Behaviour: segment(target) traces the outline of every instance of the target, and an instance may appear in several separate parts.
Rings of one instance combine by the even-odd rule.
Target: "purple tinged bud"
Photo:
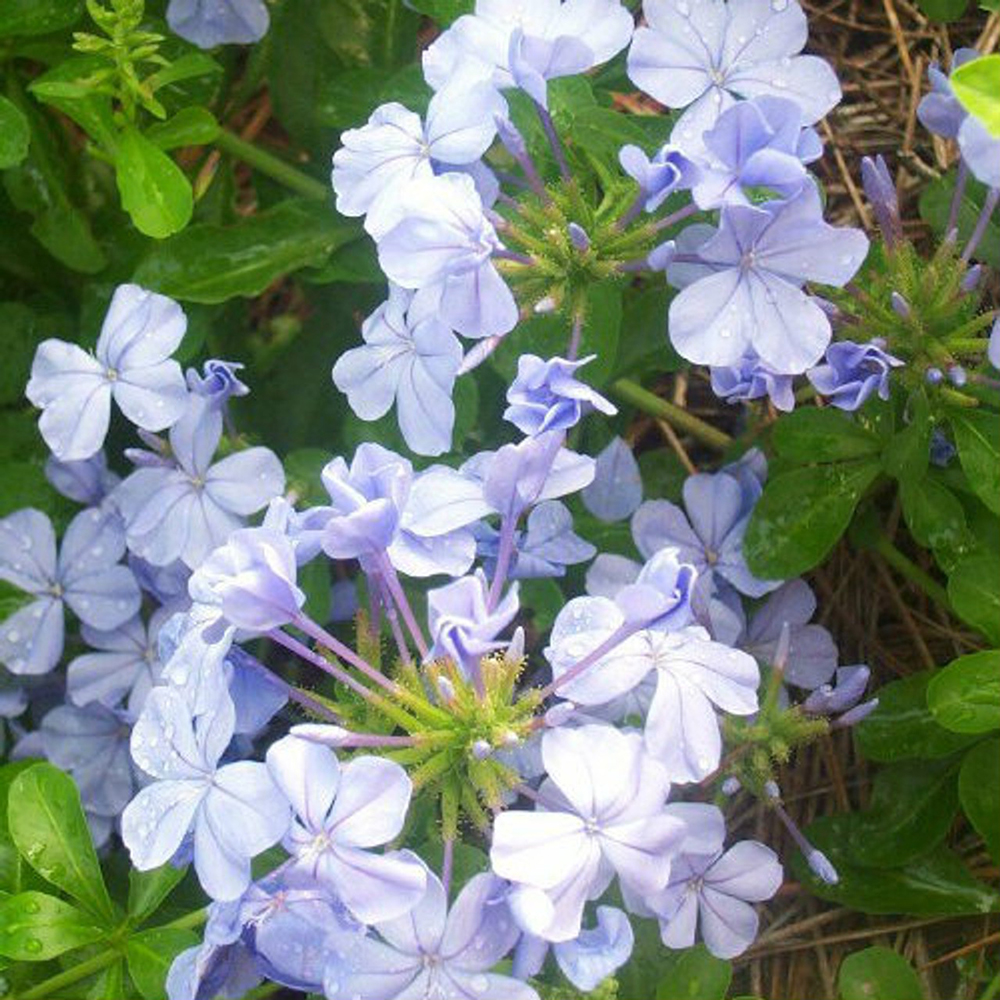
[[[575,222],[568,223],[568,231],[570,240],[573,246],[578,252],[583,253],[587,252],[591,247],[591,241],[585,229]]]
[[[956,365],[950,368],[948,372],[948,380],[957,388],[961,388],[966,385],[968,378],[965,370],[962,366]]]
[[[940,384],[944,378],[944,374],[939,367],[934,366],[927,369],[925,376],[925,381],[930,385],[935,386]]]
[[[647,262],[650,269],[656,271],[665,270],[673,261],[677,252],[676,243],[672,239],[661,244],[651,251],[647,258]]]
[[[554,298],[550,296],[545,297],[534,304],[533,311],[539,315],[546,315],[555,312],[557,308],[557,304]]]
[[[859,723],[874,711],[878,706],[879,702],[879,698],[873,698],[852,708],[837,718],[831,725],[831,729],[839,729],[848,728]]]
[[[521,741],[520,737],[513,730],[508,730],[503,733],[501,740],[504,747],[510,749],[520,745]]]
[[[731,797],[737,794],[742,789],[742,784],[738,777],[730,776],[725,779],[721,786],[721,791],[724,796]]]
[[[494,119],[496,125],[498,136],[504,146],[515,160],[523,160],[527,155],[527,145],[523,136],[511,120],[503,115],[496,115]]]
[[[546,711],[544,715],[544,719],[545,725],[551,728],[556,728],[566,723],[576,710],[576,705],[571,701],[563,701],[558,703]]]
[[[837,305],[831,301],[820,296],[812,296],[812,301],[832,320],[840,319],[841,311]]]
[[[987,357],[991,365],[996,369],[1000,369],[1000,316],[995,321],[989,338],[987,350]]]
[[[891,304],[894,311],[903,319],[908,319],[912,316],[912,311],[910,306],[906,299],[899,292],[893,291],[891,294]]]
[[[983,272],[981,264],[974,264],[967,272],[961,283],[961,290],[966,293],[974,291],[978,285]]]
[[[836,687],[826,684],[812,692],[802,705],[804,711],[813,714],[829,715],[844,712],[856,705],[864,693],[870,678],[870,669],[864,665],[838,668],[836,676]]]
[[[902,230],[896,186],[883,157],[879,155],[874,159],[864,156],[861,166],[862,180],[866,195],[871,205],[880,229],[887,244],[893,246],[902,239]]]
[[[763,787],[763,795],[770,801],[778,801],[781,797],[780,789],[777,783],[773,780],[768,780]]]
[[[835,885],[839,883],[839,876],[834,866],[822,851],[812,846],[804,855],[810,868],[818,878],[828,885]]]
[[[525,652],[525,633],[523,627],[518,626],[515,630],[505,653],[507,659],[513,661],[518,661],[524,658]]]
[[[436,678],[436,684],[439,696],[444,704],[449,704],[455,701],[456,695],[454,686],[450,680],[442,675]]]
[[[471,745],[471,754],[478,760],[486,760],[491,754],[493,749],[489,742],[482,739],[478,739]]]
[[[353,736],[351,732],[339,726],[309,723],[293,726],[290,731],[293,736],[311,743],[319,744],[333,748],[339,748],[349,744]]]
[[[787,667],[789,656],[791,640],[791,631],[789,623],[786,620],[782,625],[775,651],[772,660],[772,665],[775,670],[783,673]]]

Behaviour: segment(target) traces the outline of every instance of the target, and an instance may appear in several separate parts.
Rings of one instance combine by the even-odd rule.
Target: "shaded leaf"
[[[1000,863],[1000,740],[992,739],[980,743],[967,752],[963,760],[959,777],[959,794],[963,810],[973,826],[984,840],[994,861]]]
[[[156,928],[133,935],[127,941],[126,950],[129,973],[136,987],[145,1000],[161,1000],[165,995],[165,982],[167,973],[174,958],[181,952],[200,943],[197,935],[188,929]]]
[[[958,658],[936,673],[928,684],[927,693],[928,704],[937,722],[951,731],[964,734],[977,734],[1000,728],[1000,649],[969,654]]]
[[[29,891],[0,900],[0,954],[18,961],[45,961],[72,949],[100,940],[106,932],[92,922],[92,918],[67,902],[41,892]]]
[[[880,946],[874,946],[848,956],[842,961],[838,974],[838,989],[841,1000],[919,1000],[924,995],[918,976],[909,962],[891,949]]]

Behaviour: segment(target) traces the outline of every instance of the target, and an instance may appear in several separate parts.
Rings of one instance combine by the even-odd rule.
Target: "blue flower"
[[[100,506],[111,493],[120,480],[116,474],[108,469],[106,457],[103,451],[99,451],[90,458],[64,462],[51,455],[47,460],[45,467],[45,475],[50,484],[60,493],[67,498],[90,507]]]
[[[691,362],[716,366],[734,366],[750,349],[776,373],[799,374],[818,360],[832,336],[827,313],[801,288],[807,280],[841,287],[856,273],[867,255],[869,242],[860,230],[831,227],[822,219],[822,207],[816,185],[809,182],[793,200],[767,203],[761,206],[724,205],[717,231],[697,227],[697,238],[703,239],[690,261],[676,262],[668,267],[668,279],[683,290],[670,302],[669,337],[680,354]]]
[[[250,390],[240,379],[237,373],[244,368],[243,364],[214,359],[209,359],[204,364],[201,376],[195,369],[189,369],[186,374],[187,385],[190,391],[209,400],[216,407],[224,407],[230,397],[240,397],[248,395]]]
[[[396,402],[400,429],[408,446],[419,455],[437,455],[450,450],[455,414],[452,392],[463,354],[460,342],[434,312],[420,309],[421,301],[411,292],[391,285],[389,300],[368,317],[362,327],[364,346],[345,351],[333,367],[333,379],[338,389],[347,394],[351,408],[364,420],[380,419]]]
[[[0,577],[34,597],[31,602],[6,619],[0,627],[0,661],[15,674],[41,674],[50,671],[62,656],[64,637],[64,609],[67,605],[85,625],[102,630],[116,629],[137,613],[142,598],[130,569],[117,564],[125,549],[125,537],[116,519],[92,507],[77,515],[66,530],[57,559],[55,535],[48,517],[31,508],[17,511],[0,521]]]
[[[259,41],[267,32],[269,25],[269,15],[266,5],[260,0],[170,0],[166,16],[170,28],[180,36],[201,48],[208,49],[224,44],[249,44]]]
[[[587,411],[596,410],[606,415],[615,415],[618,409],[597,392],[574,377],[577,369],[592,360],[596,354],[573,362],[557,357],[544,361],[535,355],[525,354],[519,358],[517,375],[507,392],[508,407],[502,415],[526,435],[535,436],[550,431],[564,431],[576,425]]]
[[[594,546],[574,533],[572,515],[567,507],[558,501],[545,501],[533,508],[527,518],[525,531],[516,533],[513,561],[508,575],[512,579],[526,579],[564,576],[567,566],[586,561],[594,557],[596,550]],[[494,529],[484,524],[477,528],[479,553],[483,559],[485,568],[491,572],[497,558],[499,533]]]
[[[884,351],[881,343],[875,341],[865,344],[858,344],[851,341],[839,341],[830,345],[826,353],[826,363],[810,370],[807,375],[817,392],[826,397],[831,405],[847,411],[858,410],[875,392],[883,400],[888,400],[890,391],[889,376],[892,368],[902,366],[903,362]]]
[[[675,147],[666,144],[650,159],[639,146],[627,145],[620,150],[619,161],[625,173],[637,182],[644,200],[645,211],[654,212],[672,192],[690,188],[699,177],[699,167]]]
[[[179,364],[169,357],[182,341],[187,321],[177,302],[134,285],[121,285],[114,293],[93,356],[77,345],[54,339],[42,341],[36,352],[26,392],[28,399],[43,410],[39,423],[40,433],[56,457],[63,461],[87,459],[100,450],[109,427],[112,397],[129,420],[145,430],[156,431],[172,425],[184,414],[188,394]]]
[[[233,736],[235,717],[233,702],[223,690],[217,693],[216,708],[193,719],[188,703],[179,691],[170,686],[156,688],[149,696],[131,737],[132,759],[155,780],[136,795],[122,814],[122,836],[135,868],[146,872],[169,861],[192,830],[195,868],[204,890],[216,900],[236,899],[246,888],[250,879],[250,858],[282,839],[289,822],[288,804],[263,764],[244,760],[219,767],[219,761]]]
[[[744,402],[768,397],[778,410],[789,412],[794,409],[795,403],[793,375],[776,373],[751,353],[745,356],[736,365],[711,368],[711,387],[717,397],[731,403]]]
[[[622,520],[632,515],[642,501],[643,489],[639,466],[630,447],[617,435],[596,457],[594,480],[581,491],[581,499],[589,512],[602,521],[611,522]]]

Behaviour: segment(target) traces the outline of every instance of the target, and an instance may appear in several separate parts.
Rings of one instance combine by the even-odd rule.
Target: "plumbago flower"
[[[222,44],[250,44],[260,40],[267,32],[269,25],[268,9],[263,0],[170,0],[166,15],[170,28],[184,39],[204,49],[210,49]]]

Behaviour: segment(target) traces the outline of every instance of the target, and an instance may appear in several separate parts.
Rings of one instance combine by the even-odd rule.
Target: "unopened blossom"
[[[333,369],[333,382],[345,393],[354,412],[365,421],[383,417],[395,402],[400,429],[409,447],[420,455],[437,455],[450,450],[455,416],[452,394],[457,373],[463,357],[461,343],[433,309],[421,307],[422,300],[413,293],[393,285],[388,298],[362,325],[363,346],[348,350],[339,357]]]
[[[78,345],[55,339],[43,340],[36,352],[26,392],[28,399],[43,410],[38,428],[53,454],[62,461],[87,459],[100,450],[108,430],[113,398],[129,421],[149,431],[161,430],[176,422],[185,412],[187,393],[180,365],[169,357],[182,341],[186,328],[186,317],[177,302],[134,285],[120,285],[113,296],[92,356]]]
[[[166,15],[170,28],[181,37],[203,49],[209,49],[224,44],[249,44],[259,41],[267,32],[269,25],[269,16],[267,7],[263,0],[170,0]]]
[[[699,167],[678,149],[666,144],[650,158],[638,146],[626,145],[619,151],[619,162],[624,172],[639,184],[645,212],[654,212],[675,191],[690,189],[699,177]]]
[[[875,393],[883,400],[888,400],[890,393],[889,375],[892,369],[903,366],[904,362],[885,351],[879,342],[860,344],[845,340],[833,343],[827,348],[825,363],[810,370],[807,375],[814,388],[834,406],[847,411],[856,411]]]
[[[751,353],[747,355],[734,365],[711,367],[711,387],[716,396],[731,403],[736,403],[768,398],[779,411],[788,412],[794,409],[795,403],[793,376],[775,372]]]
[[[248,395],[250,390],[240,379],[238,373],[244,368],[244,364],[215,359],[209,359],[204,363],[201,375],[194,369],[187,369],[186,381],[190,391],[207,399],[217,408],[223,408],[231,397],[242,397]]]
[[[673,129],[672,141],[686,151],[699,149],[704,132],[712,127],[722,113],[735,104],[738,97],[749,98],[770,95],[791,99],[800,106],[804,125],[818,121],[839,102],[842,92],[831,66],[818,57],[801,54],[808,32],[806,17],[796,0],[644,0],[643,11],[647,26],[637,29],[628,57],[628,75],[637,86],[670,108],[686,109]]]
[[[289,805],[262,762],[240,761],[220,766],[219,762],[234,733],[235,709],[226,691],[218,691],[214,709],[193,717],[185,695],[170,685],[151,691],[131,736],[132,758],[152,779],[127,806],[122,816],[122,836],[134,867],[145,872],[167,863],[192,832],[194,865],[203,889],[214,899],[224,900],[237,898],[250,882],[250,859],[281,839],[289,825]]]
[[[92,507],[79,513],[68,526],[57,555],[55,534],[47,515],[28,507],[0,520],[0,578],[31,595],[31,600],[0,624],[0,661],[14,674],[44,674],[53,668],[62,656],[64,637],[64,610],[66,606],[87,626],[103,630],[115,629],[136,615],[142,597],[131,571],[118,563],[125,550],[125,536],[117,520]]]
[[[668,882],[672,857],[684,836],[684,826],[663,810],[669,786],[659,766],[644,752],[640,738],[603,725],[588,725],[576,729],[562,728],[547,731],[542,740],[542,758],[549,780],[539,789],[545,809],[504,811],[495,820],[490,858],[494,872],[526,888],[516,892],[515,913],[530,932],[553,942],[568,941],[579,936],[585,902],[602,894],[616,873],[624,884],[640,894],[660,891]]]
[[[617,408],[593,389],[575,377],[576,370],[594,359],[595,354],[573,362],[557,357],[545,360],[531,354],[524,354],[519,358],[517,375],[507,392],[508,407],[502,415],[526,435],[534,436],[549,431],[564,431],[576,425],[585,413],[595,410],[607,415],[617,414]]]
[[[465,884],[449,912],[447,894],[436,874],[426,872],[426,888],[412,912],[396,919],[375,922],[372,935],[346,943],[332,952],[326,970],[324,992],[328,1000],[357,996],[370,1000],[404,1000],[433,997],[439,1000],[466,1000],[479,997],[503,1000],[539,1000],[536,991],[526,983],[492,970],[512,948],[520,933],[506,906],[506,884],[488,873],[475,875]]]
[[[381,854],[371,850],[394,839],[402,829],[412,794],[412,782],[398,763],[370,756],[354,758],[343,767],[329,748],[290,735],[273,744],[267,753],[267,767],[274,781],[291,804],[295,817],[282,843],[293,859],[284,876],[293,885],[296,878],[318,882],[342,901],[353,916],[366,923],[397,918],[411,911],[423,895],[427,877],[423,866],[399,854]]]
[[[870,244],[861,230],[829,226],[823,219],[818,189],[810,182],[791,200],[766,203],[760,206],[723,205],[719,228],[710,234],[699,226],[697,235],[705,237],[695,251],[696,263],[674,263],[667,268],[668,279],[682,291],[671,301],[668,325],[670,340],[681,355],[693,363],[717,366],[735,365],[750,349],[776,373],[798,374],[817,362],[830,340],[831,328],[827,313],[802,289],[807,280],[840,287],[850,280],[864,262]]]
[[[88,458],[63,462],[51,455],[47,460],[45,467],[46,480],[62,495],[81,504],[88,506],[100,506],[121,480],[116,474],[108,469],[106,456],[102,450]]]

